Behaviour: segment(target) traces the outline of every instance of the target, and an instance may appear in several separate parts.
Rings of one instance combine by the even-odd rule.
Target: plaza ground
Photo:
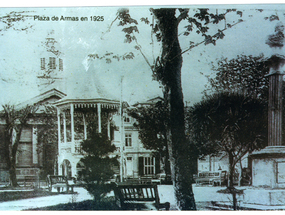
[[[17,200],[4,202],[0,202],[0,211],[17,211],[26,210],[51,206],[61,204],[65,204],[75,202],[79,202],[87,200],[92,200],[92,196],[83,188],[79,187],[75,187],[74,190],[77,194],[62,194],[51,196],[40,197],[27,199]],[[205,186],[193,185],[193,188],[195,199],[197,206],[197,210],[212,210],[207,207],[212,201],[221,203],[231,205],[231,200],[232,198],[230,194],[217,193],[218,190],[225,189],[225,187],[221,187],[217,186],[216,187],[210,186]],[[158,190],[160,197],[160,202],[170,202],[171,206],[170,210],[177,210],[175,202],[174,190],[172,185],[158,185]],[[258,208],[250,208],[252,209],[271,210],[275,210],[276,208],[258,206]],[[245,206],[247,205],[239,201],[242,200],[242,196],[238,196],[238,201],[240,206]],[[239,189],[246,189],[249,187],[239,187]],[[284,210],[285,207],[279,208],[277,210]],[[113,192],[108,195],[112,196]]]

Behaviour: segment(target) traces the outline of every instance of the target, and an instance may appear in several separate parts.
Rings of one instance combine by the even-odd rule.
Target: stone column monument
[[[272,188],[270,189],[285,187],[285,146],[282,146],[282,89],[283,77],[285,68],[283,68],[285,64],[285,56],[277,55],[273,55],[268,61],[270,66],[270,70],[268,75],[269,81],[269,92],[268,115],[268,145],[266,148],[259,151],[253,152],[251,156],[252,160],[252,186],[259,187],[268,188]]]
[[[252,187],[248,189],[244,192],[244,202],[249,203],[263,205],[285,205],[285,147],[282,142],[282,111],[283,107],[282,102],[283,95],[282,94],[283,88],[282,90],[283,77],[285,69],[285,56],[276,54],[268,58],[268,64],[270,68],[269,74],[267,75],[269,79],[269,90],[268,113],[268,146],[260,151],[256,151],[251,154],[252,162]],[[284,25],[280,22],[275,28],[275,34],[269,36],[266,42],[271,48],[277,48],[281,51],[284,44]]]
[[[270,70],[270,71],[268,75],[269,81],[269,93],[268,116],[268,145],[271,146],[281,146],[282,144],[282,100],[283,96],[282,94],[283,88],[282,90],[284,72],[281,70],[283,70],[283,66],[285,62],[284,56],[273,55],[269,60]]]

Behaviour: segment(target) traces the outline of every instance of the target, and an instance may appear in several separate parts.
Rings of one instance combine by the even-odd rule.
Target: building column
[[[32,131],[32,142],[33,158],[33,164],[38,164],[38,154],[37,150],[38,146],[37,147],[38,142],[37,135],[37,127],[33,126]]]
[[[64,131],[64,143],[67,143],[67,135],[66,122],[66,115],[64,111],[63,112],[63,117]]]
[[[74,153],[75,151],[75,139],[74,124],[74,106],[72,103],[70,106],[71,123],[71,152]]]
[[[58,165],[57,163],[58,167],[58,175],[62,175],[63,171],[62,173],[62,163],[63,165],[62,160],[59,154],[58,159]]]
[[[111,138],[111,134],[110,123],[111,125],[110,120],[109,114],[108,112],[107,121],[107,134],[109,141]]]
[[[72,103],[70,108],[71,120],[71,140],[73,143],[75,139],[74,124],[74,106]]]
[[[61,109],[57,108],[57,112],[58,124],[58,152],[60,155],[60,151],[61,137],[61,125],[60,114],[60,110]]]
[[[62,166],[64,164],[58,164],[58,175],[63,175]]]
[[[84,140],[88,139],[87,138],[87,128],[85,115],[83,112],[83,118],[84,132]]]
[[[98,122],[98,133],[101,133],[101,105],[99,102],[97,105]]]
[[[71,164],[71,172],[72,170],[71,176],[76,178],[77,174],[76,168],[77,160],[74,160]]]

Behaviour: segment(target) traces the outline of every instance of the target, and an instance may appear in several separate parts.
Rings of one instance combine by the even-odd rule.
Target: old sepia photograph
[[[66,6],[0,6],[0,211],[193,211],[285,211],[285,83],[285,4],[189,4],[139,5]]]

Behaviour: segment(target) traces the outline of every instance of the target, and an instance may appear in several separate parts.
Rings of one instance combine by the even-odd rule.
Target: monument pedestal
[[[268,142],[269,146],[259,151],[254,152],[251,154],[252,162],[252,187],[246,190],[244,194],[244,202],[253,204],[270,205],[284,205],[285,203],[285,146],[282,146],[282,123],[283,113],[282,115],[283,106],[282,102],[283,96],[283,78],[285,67],[285,56],[281,55],[274,55],[266,61],[270,68],[268,76],[269,78],[269,92],[268,115]]]
[[[251,156],[252,160],[252,186],[244,192],[244,202],[253,204],[270,205],[284,205],[285,203],[285,146],[269,146],[259,151],[253,152]]]
[[[250,187],[244,191],[244,198],[243,202],[249,204],[261,205],[274,206],[280,206],[280,205],[284,206],[285,204],[285,190],[283,189],[260,188],[257,187]]]

